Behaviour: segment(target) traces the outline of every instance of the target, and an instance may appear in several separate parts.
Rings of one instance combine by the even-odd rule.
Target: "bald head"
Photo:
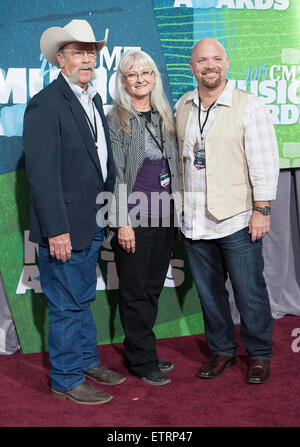
[[[195,77],[198,83],[198,90],[211,91],[215,89],[221,90],[225,88],[226,82],[226,74],[229,67],[229,59],[223,46],[220,42],[212,38],[206,38],[201,40],[194,46],[191,57],[190,66],[191,70]]]
[[[217,40],[212,38],[204,38],[196,43],[192,51],[191,59],[192,58],[200,52],[201,53],[207,50],[208,48],[215,49],[216,52],[221,55],[225,58],[227,58],[227,54],[225,49],[221,43]]]

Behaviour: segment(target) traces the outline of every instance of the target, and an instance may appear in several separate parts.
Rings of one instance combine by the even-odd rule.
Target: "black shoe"
[[[162,386],[167,384],[171,382],[171,379],[167,376],[160,370],[157,370],[153,371],[146,376],[141,378],[145,383],[156,386]]]
[[[159,360],[158,368],[159,366],[159,368],[163,373],[168,372],[172,370],[173,370],[174,366],[171,362],[166,361],[162,360]]]

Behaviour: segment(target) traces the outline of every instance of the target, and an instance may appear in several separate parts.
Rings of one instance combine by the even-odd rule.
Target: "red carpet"
[[[292,333],[293,329],[300,328],[300,317],[287,316],[275,321],[274,334],[274,355],[272,359],[272,379],[263,385],[247,385],[246,380],[248,358],[241,343],[238,352],[238,363],[219,378],[208,380],[197,378],[197,372],[209,354],[203,335],[182,337],[158,340],[158,350],[160,358],[174,362],[176,368],[169,374],[173,383],[163,387],[155,387],[145,384],[140,380],[128,375],[122,361],[122,345],[105,345],[100,348],[102,361],[105,366],[123,373],[127,376],[126,382],[117,387],[101,387],[114,395],[114,399],[106,405],[94,406],[86,406],[54,399],[50,396],[48,374],[49,368],[48,353],[5,356],[0,356],[0,426],[5,427],[116,427],[196,427],[300,427],[300,382],[299,378],[300,352],[293,352],[292,346],[300,348],[300,343]]]

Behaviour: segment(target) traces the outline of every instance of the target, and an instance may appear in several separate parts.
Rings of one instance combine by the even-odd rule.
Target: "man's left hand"
[[[250,219],[249,226],[249,232],[251,235],[251,241],[254,242],[264,237],[270,230],[270,215],[265,216],[261,212],[257,211],[253,211],[253,212]]]

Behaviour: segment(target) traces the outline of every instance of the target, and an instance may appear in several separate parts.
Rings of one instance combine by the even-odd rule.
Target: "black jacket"
[[[23,142],[26,161],[27,174],[31,185],[31,210],[30,241],[44,245],[48,245],[48,237],[69,232],[71,236],[71,242],[73,250],[80,250],[89,246],[96,229],[96,215],[99,208],[96,203],[96,198],[99,192],[106,191],[113,192],[115,179],[115,169],[111,149],[109,133],[102,105],[102,101],[98,93],[93,100],[102,120],[107,144],[108,158],[107,166],[108,176],[104,184],[96,146],[82,107],[79,101],[61,74],[58,78],[32,98],[27,105],[24,118]]]

